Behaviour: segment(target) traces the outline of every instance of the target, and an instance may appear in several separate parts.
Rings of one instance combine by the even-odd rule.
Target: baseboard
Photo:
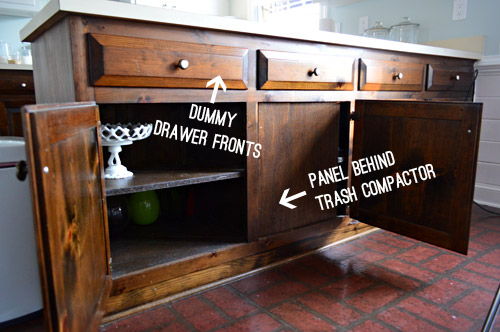
[[[495,186],[478,183],[477,182],[475,186],[474,201],[482,205],[485,205],[497,208],[500,208],[500,186]]]

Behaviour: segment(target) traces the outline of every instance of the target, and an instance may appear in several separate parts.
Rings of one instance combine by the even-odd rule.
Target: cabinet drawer
[[[260,89],[304,90],[353,90],[353,78],[355,58],[312,54],[296,53],[275,51],[259,50],[258,57],[258,84]]]
[[[423,87],[424,69],[424,64],[407,62],[366,59],[360,59],[360,66],[359,89],[367,91],[421,91]]]
[[[0,71],[0,94],[34,94],[34,88],[33,75],[31,71],[4,70],[6,71]]]
[[[101,34],[89,34],[89,49],[91,80],[91,84],[95,86],[155,87],[180,88],[205,88],[208,81],[219,75],[223,78],[225,85],[230,89],[247,89],[248,72],[247,49],[215,45],[188,43],[154,39],[129,37]]]
[[[427,76],[426,89],[432,91],[467,91],[472,83],[474,74],[471,67],[461,67],[455,68],[444,65],[433,65],[429,64],[427,67]]]

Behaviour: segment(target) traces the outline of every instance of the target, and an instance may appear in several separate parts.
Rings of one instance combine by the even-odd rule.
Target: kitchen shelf
[[[218,171],[212,170],[194,170],[190,171],[186,170],[172,170],[150,171],[134,171],[134,176],[126,179],[110,180],[105,180],[106,195],[110,196],[126,194],[137,192],[162,189],[217,181],[239,178],[243,176],[245,170],[241,169],[233,170]]]

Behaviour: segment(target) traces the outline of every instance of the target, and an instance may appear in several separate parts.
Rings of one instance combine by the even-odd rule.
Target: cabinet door
[[[249,218],[248,238],[253,241],[259,237],[289,230],[316,222],[329,219],[336,216],[336,209],[321,211],[314,197],[324,192],[324,188],[318,187],[311,189],[308,178],[308,173],[331,167],[337,165],[339,131],[339,123],[340,105],[335,103],[261,103],[258,107],[258,141],[262,146],[261,156],[256,163],[258,169],[255,178],[249,179],[255,187],[248,196],[249,208],[257,209],[257,213],[251,214],[256,218]],[[289,189],[288,196],[292,196],[306,190],[307,195],[290,202],[298,208],[292,209],[279,204],[281,198],[285,189]],[[329,189],[335,190],[334,184]]]
[[[99,134],[97,126],[99,119],[98,107],[92,103],[72,103],[68,104],[27,106],[23,110],[23,117],[34,211],[37,242],[46,321],[48,331],[97,331],[102,316],[104,300],[108,295],[111,283],[109,263],[109,248],[107,232],[107,217],[102,175],[102,157],[99,147]]]
[[[424,102],[371,101],[356,101],[356,110],[354,126],[354,134],[353,161],[391,151],[396,162],[392,166],[357,176],[352,173],[352,182],[359,194],[359,200],[352,205],[351,216],[365,223],[465,254],[468,248],[471,210],[473,196],[482,104]],[[368,186],[371,180],[374,189],[377,185],[377,179],[383,186],[383,179],[391,175],[395,179],[404,172],[420,166],[431,164],[436,177],[428,173],[430,179],[424,180],[417,168],[415,179],[412,170],[406,178],[412,184],[396,186],[396,180],[389,191],[365,199],[361,186]],[[380,188],[373,191],[384,192]]]

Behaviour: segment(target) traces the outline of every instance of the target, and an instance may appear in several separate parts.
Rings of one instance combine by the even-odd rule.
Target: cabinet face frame
[[[364,200],[363,194],[352,206],[350,213],[352,217],[370,225],[465,254],[468,248],[471,211],[479,140],[482,105],[475,103],[412,102],[388,101],[356,101],[356,109],[354,126],[353,161],[390,150],[394,150],[395,164],[386,169],[373,171],[364,175],[352,176],[352,183],[358,189],[362,184],[370,181],[381,180],[386,176],[393,176],[409,169],[432,163],[436,178],[414,183],[404,187]],[[378,127],[381,132],[369,127]],[[444,201],[437,201],[444,196]]]
[[[97,331],[104,311],[104,305],[111,289],[109,240],[107,222],[107,214],[103,178],[102,157],[98,127],[99,119],[98,107],[93,103],[86,102],[51,105],[47,104],[23,107],[23,117],[29,168],[29,174],[34,210],[35,232],[37,242],[45,317],[45,323],[48,331]]]

